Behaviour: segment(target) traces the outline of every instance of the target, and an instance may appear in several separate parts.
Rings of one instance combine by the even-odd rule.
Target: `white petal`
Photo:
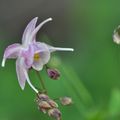
[[[21,57],[17,59],[16,64],[16,70],[18,78],[19,83],[21,88],[23,89],[21,90],[24,90],[26,81],[26,79],[28,83],[33,90],[37,93],[38,93],[38,90],[34,87],[30,81],[27,71],[28,71],[25,67],[24,62],[25,64],[24,58],[21,58]]]
[[[13,59],[18,57],[21,49],[22,49],[20,44],[16,43],[15,44],[9,45],[5,50],[2,62],[2,67],[6,66],[5,65],[6,58],[7,60],[8,58],[11,59],[9,58]]]
[[[113,37],[113,41],[117,44],[120,44],[120,35],[118,33],[114,33]]]
[[[33,68],[34,69],[38,71],[42,70],[43,69],[43,65],[44,65],[42,61],[40,59],[38,62],[34,62],[32,66]]]
[[[53,50],[58,51],[74,51],[74,49],[72,48],[63,48],[57,47],[53,47]]]
[[[32,66],[35,70],[39,71],[42,70],[44,64],[48,63],[48,62],[50,58],[50,52],[47,45],[45,43],[37,42],[34,44],[35,53],[36,55],[36,53],[40,55],[40,59],[37,60],[39,61],[34,61]]]
[[[25,46],[27,46],[30,41],[29,36],[30,38],[31,33],[34,31],[38,17],[36,17],[30,21],[24,31],[22,39],[22,44]]]
[[[32,33],[30,37],[30,41],[34,40],[38,31],[39,31],[44,24],[50,21],[52,21],[52,18],[49,18],[45,20],[36,27]]]
[[[35,54],[39,54],[40,55],[40,59],[37,60],[39,61],[35,61],[35,59],[32,66],[35,70],[39,71],[42,70],[44,64],[45,64],[49,61],[50,57],[50,52],[47,45],[44,43],[39,42],[35,42],[34,45],[34,52]]]
[[[3,58],[1,66],[4,67],[5,65],[5,63],[6,59],[4,58]]]
[[[27,71],[24,67],[24,59],[22,58],[18,58],[16,61],[16,70],[19,84],[22,89],[22,91],[25,87],[26,77],[24,72],[23,69]]]
[[[26,70],[23,70],[23,72],[24,72],[28,83],[33,90],[37,93],[39,92],[32,84],[30,81],[28,74]]]
[[[59,51],[74,51],[74,49],[72,48],[67,48],[55,47],[48,45],[47,45],[49,49],[50,52]]]
[[[32,66],[35,70],[39,71],[42,70],[43,66],[48,63],[48,62],[50,58],[50,52],[49,51],[46,51],[38,53],[40,54],[40,59],[38,61],[34,61]]]

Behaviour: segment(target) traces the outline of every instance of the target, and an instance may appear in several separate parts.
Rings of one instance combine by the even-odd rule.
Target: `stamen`
[[[38,62],[40,58],[40,54],[39,53],[35,53],[34,56],[34,61]]]

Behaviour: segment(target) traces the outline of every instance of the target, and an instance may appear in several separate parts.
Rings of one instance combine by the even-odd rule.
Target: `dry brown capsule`
[[[37,95],[39,100],[43,101],[47,101],[49,98],[47,95],[42,93],[43,94],[38,93]]]
[[[49,103],[48,103],[45,101],[39,101],[38,106],[39,111],[40,110],[44,113],[46,113],[47,110],[52,108]]]
[[[61,120],[61,111],[60,113],[59,109],[55,108],[48,110],[48,115],[51,117],[55,118],[57,120]]]
[[[40,103],[38,104],[40,108],[46,109],[50,109],[51,107],[49,103],[45,101],[40,101],[42,102],[38,102]]]
[[[68,105],[72,104],[72,99],[69,97],[62,97],[64,98],[60,98],[61,104],[64,105]]]
[[[57,108],[58,106],[58,104],[54,101],[50,99],[47,101],[51,106],[53,108]]]

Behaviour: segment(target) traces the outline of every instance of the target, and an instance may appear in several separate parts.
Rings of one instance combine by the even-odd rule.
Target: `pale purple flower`
[[[113,40],[116,44],[120,45],[120,24],[114,31],[113,36]]]
[[[71,48],[65,48],[53,47],[44,43],[40,42],[36,42],[36,35],[37,33],[44,24],[52,20],[52,18],[49,18],[44,21],[41,23],[36,27],[36,23],[38,18],[37,16],[36,18],[32,19],[27,26],[23,34],[22,39],[22,44],[16,43],[8,46],[5,51],[4,54],[2,64],[2,68],[3,66],[4,68],[6,59],[12,59],[10,58],[16,59],[16,70],[19,83],[22,89],[24,89],[26,80],[32,89],[37,93],[38,93],[38,91],[31,83],[29,79],[28,73],[27,73],[28,71],[31,67],[36,70],[38,71],[42,70],[43,66],[49,61],[50,57],[50,53],[57,50],[62,51],[73,51],[73,49]]]

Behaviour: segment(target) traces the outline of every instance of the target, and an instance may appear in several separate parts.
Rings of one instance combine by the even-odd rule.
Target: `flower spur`
[[[53,47],[44,43],[40,42],[36,42],[36,35],[37,33],[44,24],[52,20],[52,18],[49,18],[45,20],[36,27],[36,24],[38,17],[35,17],[35,18],[31,20],[25,29],[22,38],[22,44],[16,43],[8,46],[5,51],[4,54],[2,62],[2,68],[3,66],[4,68],[6,59],[16,59],[16,70],[19,83],[21,88],[24,89],[26,81],[27,81],[31,88],[37,93],[39,92],[32,84],[30,81],[28,74],[28,70],[32,67],[34,69],[38,71],[42,70],[43,66],[48,63],[48,62],[50,58],[50,53],[58,50],[59,51],[73,51],[73,49],[71,48],[65,48]]]

